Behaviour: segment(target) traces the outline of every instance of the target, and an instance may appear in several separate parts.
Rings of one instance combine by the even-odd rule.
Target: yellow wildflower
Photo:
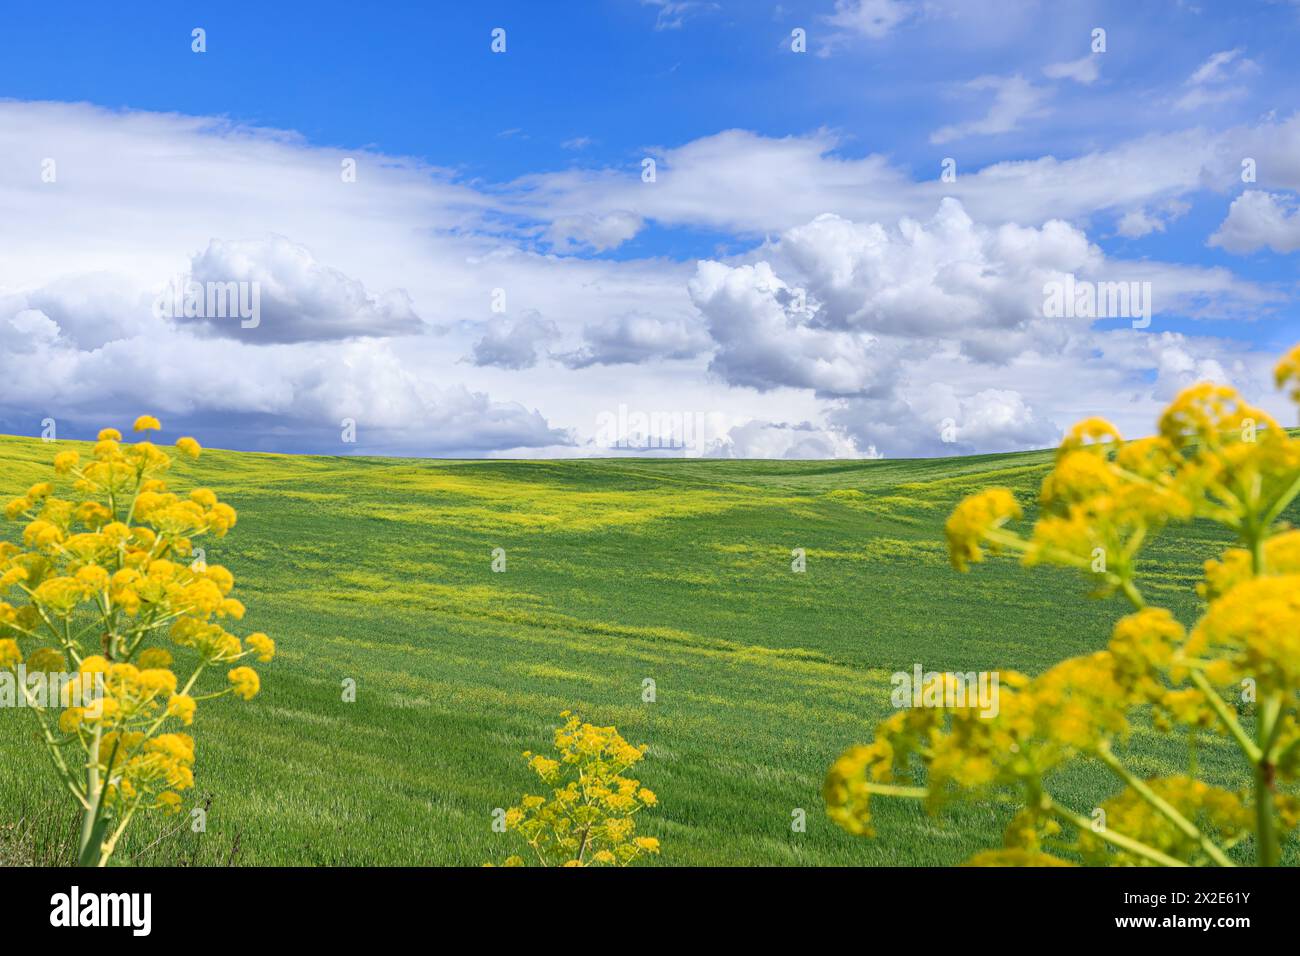
[[[21,663],[23,659],[16,641],[9,638],[0,638],[0,668],[9,668]]]
[[[192,696],[185,694],[174,695],[169,699],[167,707],[167,715],[179,718],[185,726],[191,726],[196,709],[196,703]]]
[[[248,647],[256,653],[256,659],[262,663],[270,662],[273,658],[275,653],[275,642],[265,634],[257,632],[246,637],[245,642]]]
[[[1022,510],[1011,491],[1004,488],[994,488],[969,497],[960,503],[949,518],[945,527],[952,564],[958,570],[965,571],[969,563],[983,561],[981,544],[985,543],[988,533],[1004,524],[1009,519],[1022,517]]]
[[[244,700],[250,700],[260,691],[260,680],[258,674],[250,667],[238,667],[229,671],[228,676],[233,693]]]

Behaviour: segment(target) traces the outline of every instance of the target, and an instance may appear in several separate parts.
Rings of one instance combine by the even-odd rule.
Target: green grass
[[[280,652],[262,671],[263,692],[249,704],[227,698],[199,708],[197,785],[186,803],[209,803],[208,833],[166,833],[171,821],[143,820],[123,844],[121,857],[143,863],[336,864],[479,864],[515,853],[514,837],[491,832],[491,812],[538,788],[520,752],[546,748],[560,710],[571,708],[650,747],[638,774],[662,799],[639,826],[663,841],[662,864],[952,864],[998,842],[1010,810],[1001,805],[967,806],[933,819],[914,804],[878,802],[876,841],[849,837],[825,818],[819,789],[829,763],[889,712],[889,675],[919,662],[928,669],[1041,671],[1056,660],[1102,647],[1122,604],[1086,600],[1076,575],[995,560],[964,576],[948,568],[942,522],[960,496],[993,483],[1010,485],[1031,503],[1051,455],[1033,453],[940,460],[796,463],[658,460],[507,462],[306,457],[207,451],[199,463],[177,466],[186,488],[198,478],[239,509],[239,524],[228,538],[208,542],[208,560],[230,566],[249,611],[243,627],[270,632]],[[30,714],[5,709],[0,720],[0,861],[66,861],[73,822],[70,804],[56,792]],[[1210,529],[1194,526],[1165,533],[1150,551],[1148,597],[1193,620],[1200,562],[1223,543]],[[0,438],[0,492],[9,496],[48,476],[53,449],[34,439]],[[1129,750],[1130,765],[1146,775],[1184,766],[1185,743],[1138,731]],[[1102,769],[1082,766],[1057,780],[1058,794],[1085,813],[1114,788]],[[1206,742],[1199,761],[1210,776],[1237,780],[1227,745]],[[791,573],[791,548],[807,551],[807,573]],[[508,571],[491,572],[494,548],[506,549]],[[807,832],[790,830],[795,808],[807,811]],[[356,680],[357,702],[342,702],[341,683]],[[657,683],[657,702],[641,702],[646,677]]]

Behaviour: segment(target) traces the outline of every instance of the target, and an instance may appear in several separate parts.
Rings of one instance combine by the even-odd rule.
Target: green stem
[[[1271,785],[1267,765],[1258,765],[1255,771],[1256,825],[1258,836],[1257,862],[1260,867],[1273,867],[1279,864],[1279,848],[1274,819],[1274,810]]]
[[[1263,549],[1264,541],[1264,537],[1260,534],[1252,533],[1249,538],[1249,546],[1251,555],[1253,575],[1258,576],[1263,574],[1265,565]]]
[[[1092,831],[1099,838],[1112,845],[1136,854],[1149,861],[1163,866],[1184,868],[1187,864],[1141,842],[1105,828],[1099,831],[1092,829],[1091,821],[1059,805],[1049,796],[1044,794],[1041,799],[1041,805],[1045,811],[1069,823],[1081,831]]]
[[[1284,491],[1278,497],[1268,510],[1261,520],[1261,527],[1267,530],[1286,508],[1300,493],[1300,475],[1297,475],[1295,481]]]
[[[137,809],[142,798],[138,797],[126,812],[121,821],[110,837],[104,843],[96,866],[101,867],[106,866],[109,859],[114,851],[119,840]]]
[[[1146,602],[1138,589],[1131,579],[1125,578],[1122,582],[1121,587],[1122,591],[1136,610],[1143,610],[1146,606]]]
[[[922,800],[929,798],[929,792],[927,788],[874,783],[869,782],[864,785],[869,792],[876,795],[897,797]]]
[[[1208,703],[1242,749],[1252,764],[1259,764],[1261,757],[1261,751],[1254,741],[1250,740],[1233,713],[1229,709],[1217,691],[1200,671],[1192,669],[1189,673],[1190,680],[1201,690]]]
[[[1276,827],[1273,793],[1274,766],[1268,759],[1274,728],[1279,721],[1283,702],[1280,694],[1273,694],[1262,706],[1256,728],[1260,754],[1255,764],[1255,782],[1256,827],[1258,842],[1257,861],[1260,866],[1267,867],[1278,866],[1280,861],[1279,839]]]
[[[88,752],[87,771],[86,805],[84,813],[78,851],[78,860],[84,860],[97,826],[101,788],[98,759],[98,751],[102,733],[102,725],[97,721],[94,731],[91,746]]]
[[[1224,867],[1231,867],[1235,865],[1213,841],[1174,807],[1156,793],[1144,782],[1131,773],[1112,752],[1107,744],[1103,743],[1096,752],[1099,759],[1114,772],[1136,793],[1145,801],[1164,816],[1187,837],[1196,841],[1207,855],[1218,865]]]
[[[75,778],[59,749],[59,745],[46,722],[43,708],[39,707],[26,685],[20,685],[27,702],[27,706],[40,726],[47,749],[61,778],[78,802],[85,807],[88,801],[78,788]]]

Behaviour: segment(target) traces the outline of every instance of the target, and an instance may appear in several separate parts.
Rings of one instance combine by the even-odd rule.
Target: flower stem
[[[84,812],[78,851],[78,859],[83,866],[96,834],[100,807],[101,782],[99,773],[98,752],[102,731],[101,723],[97,722],[88,754],[87,771],[86,806]],[[99,848],[95,847],[94,859],[99,859]]]
[[[1096,751],[1098,758],[1122,779],[1138,795],[1167,819],[1186,836],[1197,841],[1205,853],[1218,865],[1224,867],[1235,866],[1220,847],[1175,808],[1151,789],[1146,783],[1135,776],[1123,765],[1110,749],[1108,745],[1103,743]]]
[[[1246,755],[1252,764],[1258,764],[1261,758],[1261,751],[1245,732],[1236,718],[1228,709],[1222,698],[1201,671],[1193,669],[1189,674],[1190,680],[1201,690],[1207,701]]]
[[[1159,865],[1173,867],[1185,867],[1187,864],[1139,841],[1108,829],[1094,830],[1089,820],[1055,802],[1050,796],[1043,794],[1041,798],[1042,808],[1049,813],[1069,823],[1081,831],[1092,830],[1097,837],[1108,843],[1133,853]]]
[[[1258,843],[1257,856],[1258,865],[1266,867],[1278,866],[1280,862],[1280,847],[1276,827],[1273,794],[1274,765],[1269,758],[1274,728],[1279,720],[1283,701],[1280,694],[1275,694],[1263,703],[1256,728],[1260,754],[1255,763],[1255,782],[1256,826]]]

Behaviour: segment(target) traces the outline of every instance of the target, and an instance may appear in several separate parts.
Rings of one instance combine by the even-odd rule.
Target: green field
[[[640,830],[664,843],[659,864],[953,864],[999,840],[1010,809],[997,805],[963,807],[933,820],[914,804],[877,804],[878,840],[852,838],[827,821],[819,794],[824,772],[845,746],[868,739],[874,722],[889,712],[889,674],[900,669],[1041,671],[1058,659],[1102,647],[1123,604],[1083,600],[1084,582],[1074,574],[996,560],[961,576],[948,566],[941,525],[959,497],[993,483],[1014,486],[1029,505],[1052,455],[1031,453],[940,460],[799,462],[667,460],[461,461],[310,457],[207,451],[198,463],[176,465],[184,486],[206,484],[239,509],[239,524],[228,538],[208,542],[208,560],[231,567],[249,612],[242,628],[271,633],[280,652],[262,671],[263,691],[249,704],[226,698],[199,708],[197,783],[186,805],[209,802],[208,833],[165,833],[174,821],[148,818],[133,828],[119,858],[147,864],[474,864],[501,860],[519,848],[513,836],[493,833],[490,813],[538,787],[520,752],[546,748],[559,712],[570,707],[650,748],[638,774],[662,805],[640,818]],[[0,710],[0,860],[43,863],[66,861],[75,826],[71,803],[57,793],[30,714]],[[1192,621],[1200,562],[1221,544],[1210,527],[1167,531],[1150,550],[1146,595]],[[33,439],[0,438],[1,491],[6,497],[50,476],[53,448]],[[1185,765],[1186,742],[1139,730],[1129,744],[1129,766],[1146,775]],[[1084,813],[1115,788],[1101,768],[1079,768],[1058,781],[1058,792]],[[1210,777],[1233,780],[1228,745],[1203,742],[1200,765]],[[791,572],[791,549],[806,548],[807,573]],[[790,829],[795,808],[807,810],[807,832]],[[342,702],[342,681],[356,680],[357,702]],[[491,571],[495,548],[506,549],[507,571]],[[645,678],[655,680],[657,701],[641,702]]]

